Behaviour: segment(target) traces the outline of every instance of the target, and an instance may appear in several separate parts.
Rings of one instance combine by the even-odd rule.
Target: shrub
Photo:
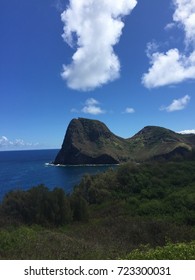
[[[163,247],[150,248],[148,245],[144,246],[143,246],[138,249],[133,250],[131,253],[127,255],[125,259],[134,260],[195,260],[195,241],[193,241],[189,243],[180,243],[172,244],[174,243],[169,243]]]

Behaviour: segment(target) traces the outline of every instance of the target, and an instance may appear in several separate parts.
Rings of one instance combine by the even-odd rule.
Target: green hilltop
[[[116,164],[131,161],[139,162],[151,159],[163,158],[167,159],[177,155],[182,156],[190,152],[195,146],[195,135],[191,134],[183,135],[162,127],[154,126],[147,126],[132,137],[127,139],[118,136],[111,132],[105,124],[97,120],[94,120],[82,118],[73,119],[68,126],[61,149],[56,157],[54,164],[68,164],[72,165],[87,164]]]
[[[153,126],[148,126],[144,128],[131,138],[124,139],[115,135],[101,122],[87,119],[73,119],[69,124],[62,147],[55,160],[55,164],[71,164],[124,163],[114,167],[110,166],[107,171],[93,175],[86,174],[69,195],[61,188],[48,189],[44,184],[27,190],[17,190],[7,193],[0,204],[0,259],[88,259],[162,259],[177,259],[186,260],[195,259],[195,154],[194,150],[195,134],[182,135],[161,127]]]

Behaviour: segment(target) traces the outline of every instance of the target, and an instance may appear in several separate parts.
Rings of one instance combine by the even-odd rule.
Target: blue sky
[[[40,0],[15,0],[9,1],[1,0],[0,19],[0,150],[51,148],[60,148],[68,124],[72,118],[85,117],[102,121],[116,134],[125,138],[131,137],[146,125],[153,125],[162,126],[178,132],[185,131],[195,132],[194,96],[195,78],[195,0],[118,0],[114,1],[108,0]]]

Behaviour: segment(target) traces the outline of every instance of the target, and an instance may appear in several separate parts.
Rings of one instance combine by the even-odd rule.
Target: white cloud
[[[99,107],[99,102],[93,98],[90,98],[86,100],[85,105],[82,109],[81,112],[86,113],[84,114],[89,114],[96,115],[105,113],[105,111],[101,109],[100,105]]]
[[[148,58],[151,58],[154,52],[158,52],[157,51],[159,47],[159,46],[156,41],[151,41],[153,42],[148,42],[146,48],[146,54]]]
[[[142,78],[142,83],[148,88],[153,88],[182,82],[188,79],[195,79],[195,51],[191,53],[188,57],[183,54],[179,53],[178,49],[171,49],[165,53],[153,53],[151,57],[151,63],[152,65],[148,72],[149,73],[144,74]]]
[[[175,27],[175,23],[171,22],[172,23],[168,23],[165,27],[164,29],[167,31],[168,31],[174,28]]]
[[[190,129],[192,130],[186,130],[180,131],[177,133],[184,134],[195,134],[195,129]]]
[[[195,44],[195,0],[173,0],[174,4],[176,8],[173,17],[174,22],[178,23],[180,27],[181,25],[183,29],[184,29],[186,41],[187,44],[191,43]]]
[[[108,0],[70,0],[70,3],[67,9],[61,14],[61,18],[64,24],[64,28],[63,39],[72,47],[76,46],[77,49],[72,58],[72,63],[68,65],[63,65],[62,78],[67,81],[67,84],[70,88],[78,90],[91,90],[119,77],[120,73],[120,63],[118,58],[114,52],[113,48],[119,41],[124,26],[123,17],[129,14],[133,10],[137,3],[137,0],[122,0],[118,1]]]
[[[185,96],[179,99],[174,99],[172,103],[168,106],[167,107],[163,106],[159,109],[162,110],[166,110],[167,112],[171,112],[185,109],[188,104],[190,101],[190,97],[189,95],[185,95]]]
[[[2,136],[1,138],[0,136],[0,147],[2,147],[8,145],[10,142],[6,136]]]
[[[83,113],[88,114],[96,115],[104,113],[104,112],[101,108],[96,106],[91,105],[89,106],[85,106],[82,110]]]
[[[81,110],[75,109],[77,108],[72,108],[71,111],[73,113],[77,113],[81,112],[82,113],[96,115],[106,113],[106,111],[101,108],[100,105],[99,101],[95,100],[97,99],[91,98],[89,98],[85,101],[84,106]]]
[[[39,143],[30,143],[26,142],[22,139],[9,140],[6,136],[1,136],[0,139],[0,149],[2,150],[13,149],[11,150],[16,149],[30,148],[35,147],[39,145]]]
[[[125,113],[130,114],[135,113],[135,109],[130,107],[127,107],[123,113]]]
[[[97,100],[93,98],[90,98],[86,100],[85,104],[88,106],[95,106],[99,104],[99,100],[98,102]]]
[[[169,23],[166,27],[166,29],[173,27],[174,24],[176,24],[184,30],[185,40],[186,46],[191,46],[194,50],[189,54],[185,52],[180,52],[177,48],[168,50],[166,53],[155,52],[149,56],[151,66],[147,72],[142,77],[142,83],[145,87],[149,88],[153,88],[168,85],[179,83],[191,79],[195,80],[195,0],[173,0],[175,11],[173,15],[173,19],[174,23]]]
[[[99,101],[95,100],[97,99],[91,98],[89,98],[85,101],[84,106],[81,110],[75,109],[77,108],[72,108],[71,111],[73,113],[78,113],[80,112],[85,114],[98,115],[106,113],[106,111],[101,108],[100,105]]]

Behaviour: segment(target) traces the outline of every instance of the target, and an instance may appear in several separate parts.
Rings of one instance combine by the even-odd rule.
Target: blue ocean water
[[[52,162],[57,154],[58,150],[33,150],[29,151],[6,151],[0,152],[0,201],[3,197],[8,191],[19,189],[26,190],[32,187],[40,184],[44,184],[46,186],[50,189],[56,187],[60,187],[64,189],[67,193],[71,192],[73,188],[81,179],[83,175],[87,173],[92,174],[106,170],[109,166],[56,166],[48,165],[48,163]]]

